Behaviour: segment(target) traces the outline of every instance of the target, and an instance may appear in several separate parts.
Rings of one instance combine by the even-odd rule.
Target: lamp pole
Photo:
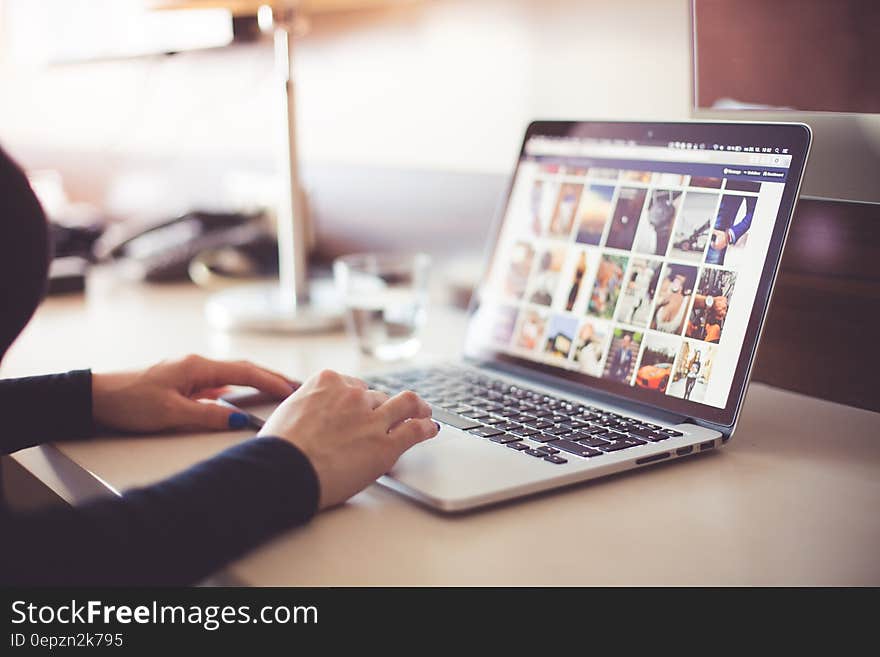
[[[279,259],[279,281],[238,286],[213,294],[206,304],[206,315],[213,325],[224,330],[245,331],[266,331],[296,333],[332,330],[342,326],[342,310],[333,289],[332,281],[311,281],[308,276],[307,260],[311,235],[306,197],[300,183],[297,152],[293,57],[293,44],[296,32],[296,2],[275,2],[272,18],[277,93],[276,102],[276,163],[278,187],[276,202],[276,229]]]
[[[280,185],[276,208],[277,234],[278,239],[280,297],[281,305],[293,311],[298,305],[307,303],[309,295],[307,261],[310,234],[308,210],[304,192],[300,183],[297,151],[295,105],[295,84],[293,62],[293,37],[295,10],[288,6],[281,10],[273,17],[274,33],[274,53],[279,97],[276,104],[280,108],[276,144],[277,152],[277,172]]]

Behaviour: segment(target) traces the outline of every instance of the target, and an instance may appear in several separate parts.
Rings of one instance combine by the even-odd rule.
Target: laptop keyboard
[[[507,382],[473,370],[453,367],[434,367],[416,369],[366,378],[366,382],[373,388],[391,394],[411,389],[432,405],[434,419],[467,432],[476,437],[487,439],[529,456],[559,465],[565,464],[570,456],[587,459],[645,444],[682,436],[681,432],[608,411],[596,406],[585,405]]]

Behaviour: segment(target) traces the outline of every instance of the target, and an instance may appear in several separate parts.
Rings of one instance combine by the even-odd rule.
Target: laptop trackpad
[[[453,428],[444,426],[438,436],[414,447],[402,455],[387,477],[396,481],[408,492],[413,492],[430,504],[450,508],[466,507],[498,498],[500,492],[547,481],[554,473],[563,474],[560,467]],[[400,488],[392,482],[379,481],[395,488]]]

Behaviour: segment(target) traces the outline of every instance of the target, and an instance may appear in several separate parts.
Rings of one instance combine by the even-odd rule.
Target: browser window
[[[660,143],[536,136],[527,141],[514,178],[511,195],[469,337],[492,350],[641,389],[647,399],[665,395],[720,408],[725,408],[754,304],[790,166],[791,155],[771,145]]]

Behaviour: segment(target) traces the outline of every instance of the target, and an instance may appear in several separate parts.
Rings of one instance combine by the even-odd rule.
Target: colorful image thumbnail
[[[609,337],[607,323],[588,318],[580,325],[571,358],[578,364],[578,368],[591,376],[598,377],[602,375],[602,363]]]
[[[519,348],[529,350],[534,350],[540,345],[545,331],[547,320],[547,312],[530,309],[521,313],[520,322],[516,337],[515,345]]]
[[[621,285],[628,261],[627,257],[610,255],[606,254],[601,257],[597,268],[596,279],[591,294],[588,309],[589,313],[606,318],[613,318],[614,311],[620,292]]]
[[[692,266],[675,264],[666,264],[661,275],[650,328],[667,333],[681,334],[685,323],[690,300],[696,284],[697,268]]]
[[[543,231],[543,222],[544,192],[547,182],[537,178],[532,184],[529,200],[529,230],[532,236],[539,236]]]
[[[619,190],[616,204],[608,236],[605,243],[607,247],[628,250],[632,248],[633,243],[647,193],[645,189],[623,187]]]
[[[624,181],[643,183],[648,183],[651,179],[653,173],[645,171],[624,170],[621,175],[621,179]]]
[[[725,190],[735,191],[739,191],[756,193],[760,192],[762,183],[755,181],[738,180],[726,179]]]
[[[666,173],[654,172],[652,179],[652,185],[659,187],[667,187],[672,186],[676,187],[687,186],[690,176],[685,174]]]
[[[709,239],[711,224],[718,201],[718,194],[689,191],[685,196],[671,239],[672,244],[669,252],[669,256],[676,259],[700,261]]]
[[[525,242],[517,242],[511,250],[511,255],[507,271],[503,283],[504,290],[505,294],[518,299],[522,298],[527,286],[529,275],[534,260],[535,252],[534,248],[529,244]]]
[[[611,213],[611,209],[614,186],[591,185],[584,190],[580,209],[578,215],[578,227],[576,241],[585,244],[598,245],[600,241]]]
[[[723,179],[714,177],[692,176],[690,180],[690,187],[720,189],[722,185]]]
[[[558,287],[560,275],[565,255],[565,247],[560,246],[544,250],[540,256],[532,276],[528,300],[533,303],[548,306],[552,304],[555,292]]]
[[[507,345],[511,342],[515,328],[518,311],[517,308],[510,306],[501,306],[495,312],[492,321],[491,330],[492,340],[495,344],[502,345]]]
[[[714,343],[719,343],[727,315],[736,280],[736,274],[731,271],[710,268],[706,268],[702,271],[694,299],[686,331],[687,337]]]
[[[545,351],[552,356],[560,358],[568,358],[571,351],[574,340],[578,322],[577,318],[564,315],[556,315],[551,318],[545,342]]]
[[[570,235],[575,213],[582,193],[583,185],[570,183],[565,183],[560,186],[558,198],[548,227],[548,232],[549,236],[566,238]]]
[[[667,394],[687,400],[701,402],[705,401],[707,389],[711,378],[712,367],[716,352],[716,346],[703,343],[695,343],[684,339],[673,371],[672,382],[668,385]]]
[[[650,192],[646,209],[637,231],[633,248],[635,252],[665,255],[668,247],[672,232],[674,220],[681,204],[682,196],[681,191],[655,189]]]
[[[586,275],[588,266],[587,261],[587,255],[585,251],[575,252],[574,257],[576,258],[572,281],[568,289],[568,293],[566,299],[565,308],[568,312],[572,310],[578,297]]]
[[[647,390],[665,393],[673,374],[674,361],[682,340],[678,337],[667,335],[649,334],[645,338],[641,357],[635,379],[635,386]]]
[[[748,244],[749,234],[756,205],[757,198],[752,196],[723,195],[711,233],[711,239],[705,260],[707,264],[727,265],[736,265],[742,261],[742,255]]]
[[[604,378],[629,384],[633,375],[641,342],[643,337],[643,333],[616,328],[613,333],[612,339],[604,369]]]
[[[638,258],[632,258],[614,318],[619,322],[636,326],[645,327],[650,317],[651,305],[658,286],[662,265],[662,261],[654,259]]]

